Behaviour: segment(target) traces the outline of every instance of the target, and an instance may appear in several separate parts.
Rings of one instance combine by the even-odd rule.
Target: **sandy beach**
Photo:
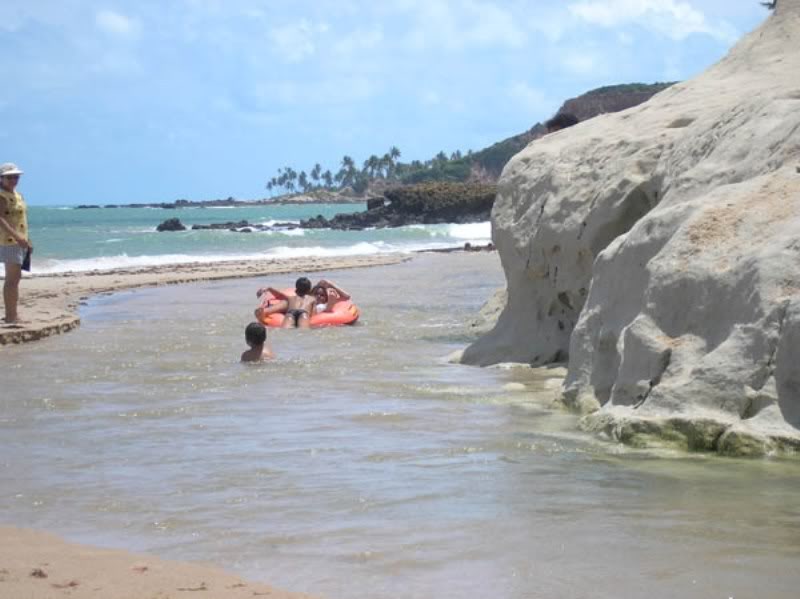
[[[12,528],[0,528],[0,599],[53,599],[67,597],[74,599],[94,598],[113,599],[170,599],[198,595],[208,599],[217,598],[232,599],[263,596],[273,599],[301,599],[309,595],[280,591],[266,585],[246,582],[213,566],[173,562],[122,551],[94,548],[68,543],[56,536],[42,532]]]
[[[409,259],[396,254],[346,257],[342,258],[308,258],[292,260],[255,260],[244,263],[234,262],[199,263],[72,273],[24,277],[20,287],[20,323],[12,325],[0,323],[0,346],[34,341],[72,330],[81,323],[77,312],[81,301],[88,297],[133,288],[159,286],[204,281],[257,277],[294,272],[314,272],[394,264]]]

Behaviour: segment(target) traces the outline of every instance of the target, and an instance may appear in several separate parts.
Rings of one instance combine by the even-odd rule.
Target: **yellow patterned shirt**
[[[28,240],[28,226],[27,221],[26,206],[22,195],[15,191],[10,192],[0,189],[0,216],[21,236]],[[7,234],[6,230],[0,230],[0,245],[17,245],[17,240]]]

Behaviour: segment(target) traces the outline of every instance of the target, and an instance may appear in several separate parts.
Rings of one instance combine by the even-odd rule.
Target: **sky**
[[[476,151],[552,117],[564,100],[606,84],[687,80],[719,60],[739,37],[757,27],[769,14],[756,0],[71,0],[0,0],[0,67],[5,79],[0,101],[0,162],[15,161],[25,172],[19,188],[30,205],[106,204],[225,198],[255,199],[269,196],[264,184],[283,166],[309,171],[317,161],[335,173],[343,155],[351,155],[359,166],[368,157],[398,146],[402,161],[427,160],[440,151]]]

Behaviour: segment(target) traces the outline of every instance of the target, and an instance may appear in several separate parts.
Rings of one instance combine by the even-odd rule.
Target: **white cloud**
[[[102,75],[139,75],[144,73],[144,69],[136,57],[123,52],[107,52],[97,56],[95,61],[91,64],[89,69],[91,73]]]
[[[333,47],[337,54],[348,56],[355,56],[358,60],[363,60],[362,52],[375,50],[384,40],[384,35],[381,27],[377,26],[370,29],[360,29],[342,37],[338,38]]]
[[[617,40],[618,40],[620,44],[627,46],[632,46],[635,40],[631,34],[624,32],[619,32],[617,36]]]
[[[682,40],[692,34],[705,34],[726,42],[732,42],[737,36],[735,29],[725,21],[715,24],[710,23],[703,12],[694,8],[687,2],[676,0],[582,0],[571,4],[567,7],[572,15],[589,23],[611,28],[634,23],[656,31],[675,40]]]
[[[269,112],[283,107],[316,106],[350,105],[371,99],[377,92],[376,85],[367,77],[354,75],[349,77],[329,78],[318,80],[287,80],[258,82],[239,93],[237,105],[247,111],[258,112]]]
[[[570,51],[562,55],[561,62],[569,71],[575,74],[582,75],[597,74],[601,66],[595,54],[590,52]]]
[[[422,50],[434,47],[443,47],[449,50],[460,50],[471,47],[504,47],[519,48],[525,45],[528,37],[512,12],[492,3],[473,0],[458,2],[451,0],[428,0],[424,2],[413,1],[402,3],[403,7],[416,16],[417,21],[407,37],[407,43],[415,49]]]
[[[328,26],[324,24],[314,24],[304,19],[298,22],[286,25],[280,28],[273,28],[270,32],[270,38],[280,56],[288,62],[300,62],[316,53],[317,45],[317,38],[328,30]]]
[[[100,30],[111,35],[125,38],[134,39],[138,37],[141,29],[137,20],[116,12],[108,10],[100,10],[95,15],[95,23]]]
[[[510,12],[501,8],[494,4],[487,3],[471,2],[466,5],[467,14],[473,22],[466,33],[471,41],[479,45],[493,45],[508,46],[518,48],[524,45],[526,40],[526,35],[516,22],[514,15]]]
[[[511,84],[507,89],[507,96],[529,113],[541,113],[551,108],[551,102],[543,91],[530,85],[526,82],[518,81]]]

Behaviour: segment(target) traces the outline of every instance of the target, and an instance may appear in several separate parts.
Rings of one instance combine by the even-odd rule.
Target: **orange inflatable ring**
[[[337,326],[353,324],[359,319],[360,312],[357,306],[348,300],[344,300],[335,303],[331,310],[318,313],[311,316],[310,321],[310,327],[315,328],[330,326]],[[262,313],[260,320],[265,326],[272,327],[281,327],[285,316],[283,313],[274,313],[264,316]],[[272,306],[281,301],[269,292],[266,292],[262,299],[261,308]],[[296,295],[293,288],[281,290],[285,295],[290,297]]]

